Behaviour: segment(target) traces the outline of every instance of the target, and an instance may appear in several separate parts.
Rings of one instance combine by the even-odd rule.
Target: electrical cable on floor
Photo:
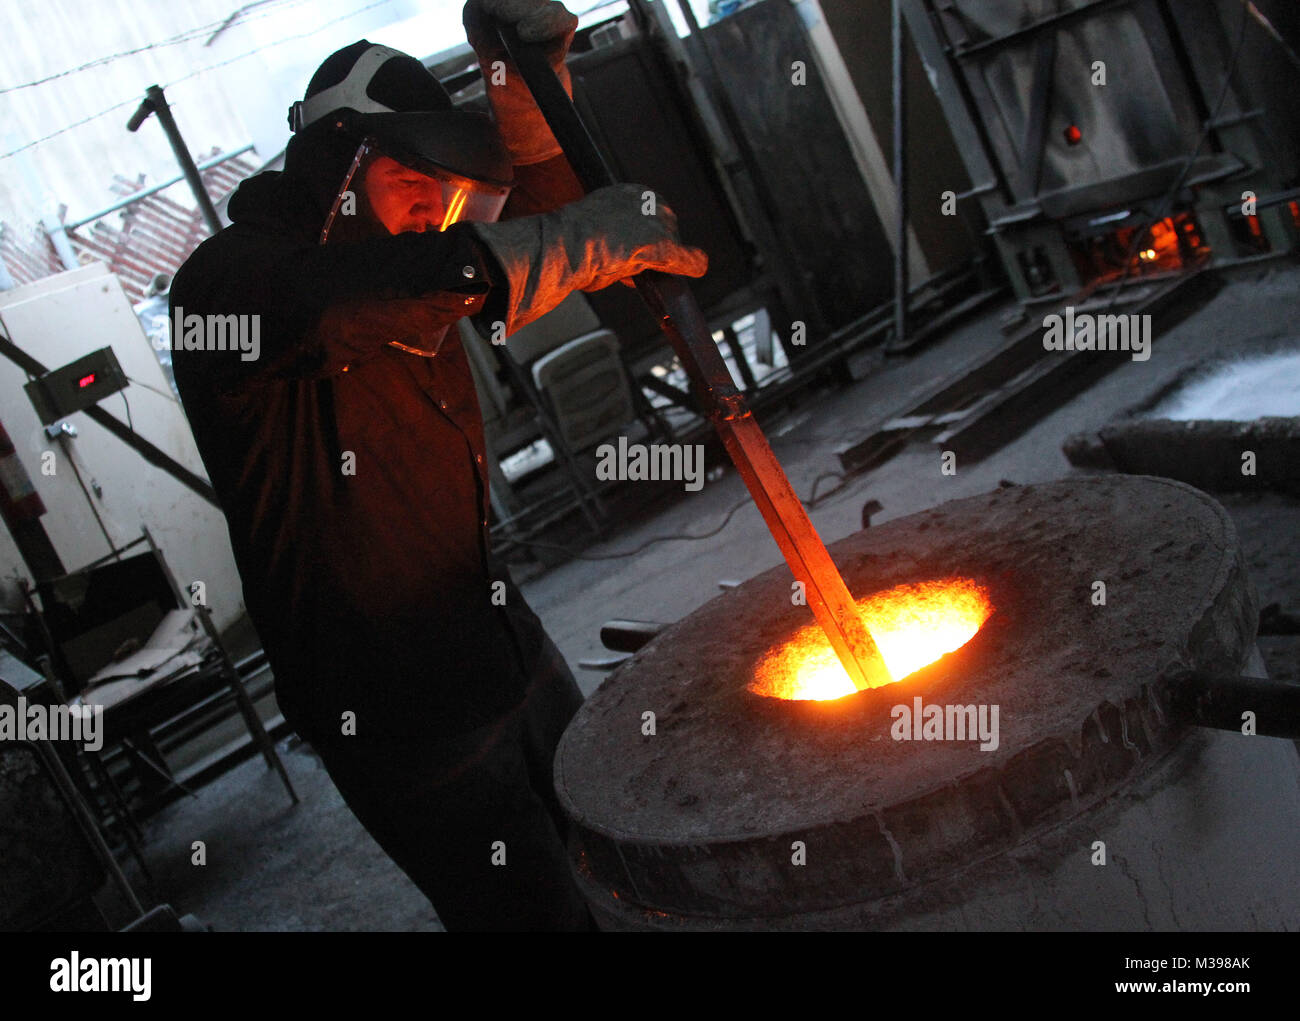
[[[845,473],[834,471],[820,473],[813,481],[809,497],[802,501],[808,509],[812,509],[825,500],[843,490],[849,481]],[[818,486],[822,480],[828,478],[836,479],[840,484],[823,494],[818,495],[817,490]]]
[[[575,559],[594,561],[600,561],[622,559],[637,555],[656,543],[667,541],[694,541],[710,538],[720,533],[741,508],[752,503],[752,499],[748,495],[729,509],[717,527],[705,533],[698,535],[682,533],[653,537],[633,549],[617,553],[593,555],[585,554],[557,544],[540,543],[535,541],[518,539],[514,540],[515,544],[561,552]]]
[[[123,398],[124,404],[126,409],[127,423],[129,429],[133,434],[135,432],[133,425],[131,409],[130,408],[125,389],[120,392]]]
[[[667,541],[696,541],[713,537],[720,533],[740,509],[753,503],[752,498],[747,496],[730,508],[716,527],[702,534],[677,533],[654,537],[629,550],[616,553],[591,555],[582,553],[565,546],[520,539],[512,540],[515,544],[563,553],[575,559],[591,561],[602,561],[622,559],[637,555],[654,544]],[[829,471],[819,475],[814,479],[810,496],[806,499],[801,498],[801,502],[808,509],[813,509],[825,500],[845,490],[849,480],[843,472]],[[841,483],[822,495],[816,494],[817,487],[822,479],[835,478]]]

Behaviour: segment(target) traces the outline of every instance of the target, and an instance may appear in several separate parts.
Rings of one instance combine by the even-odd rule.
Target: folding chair
[[[163,777],[168,784],[178,784],[153,743],[150,731],[195,709],[228,688],[252,738],[269,767],[277,771],[293,803],[299,799],[213,621],[208,607],[187,598],[146,526],[140,537],[71,574],[37,583],[42,621],[49,640],[51,658],[69,697],[103,706],[104,748],[122,744],[134,764]],[[142,668],[138,677],[124,667],[147,660],[151,643],[164,627],[187,636],[185,654],[159,663],[156,669]],[[96,685],[122,663],[125,675]],[[120,653],[135,646],[138,656],[124,664]],[[123,554],[144,543],[146,550],[124,559]]]

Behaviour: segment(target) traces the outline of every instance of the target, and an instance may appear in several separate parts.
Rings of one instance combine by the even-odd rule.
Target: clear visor
[[[432,163],[406,158],[400,161],[385,154],[372,138],[361,143],[321,231],[320,244],[410,232],[442,231],[460,221],[492,222],[498,219],[511,188],[458,175]]]

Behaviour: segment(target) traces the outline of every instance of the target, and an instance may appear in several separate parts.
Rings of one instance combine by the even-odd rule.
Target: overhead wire
[[[125,58],[184,43],[224,30],[232,23],[231,19],[237,14],[241,23],[247,24],[311,2],[311,0],[258,0],[258,2],[239,9],[231,15],[184,30],[170,37],[102,56],[45,76],[16,84],[0,86],[0,95],[38,86]],[[627,0],[599,0],[576,15],[582,17],[602,8],[621,3],[627,4]],[[252,7],[258,7],[257,13],[249,13]]]
[[[162,86],[164,90],[207,72],[230,64],[291,41],[311,36],[339,22],[349,19],[376,7],[389,3],[394,0],[373,0],[364,6],[348,13],[329,20],[308,31],[282,37],[272,42],[249,50],[242,54],[210,64],[173,80]],[[1,154],[0,160],[7,158],[50,140],[68,131],[94,121],[123,107],[141,101],[138,95],[116,103],[109,107],[39,138]]]
[[[230,15],[216,21],[185,30],[170,37],[130,49],[103,56],[43,77],[13,85],[0,86],[0,95],[38,86],[125,58],[183,43],[208,35],[224,26],[230,19]],[[263,0],[263,5],[267,8],[250,17],[244,18],[246,22],[260,19],[303,4],[310,0]]]

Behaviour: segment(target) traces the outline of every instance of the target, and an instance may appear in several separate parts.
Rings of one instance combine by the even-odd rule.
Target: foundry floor
[[[291,809],[278,779],[254,758],[148,821],[146,851],[152,882],[127,865],[143,899],[193,913],[218,930],[440,930],[429,904],[352,819],[310,748],[282,744],[284,759],[303,802]],[[1196,364],[1215,356],[1300,349],[1294,310],[1300,295],[1300,268],[1279,263],[1234,278],[1205,308],[1157,339],[1149,362],[1127,362],[981,463],[958,466],[955,476],[941,475],[938,451],[919,442],[871,472],[860,475],[811,511],[812,520],[828,544],[859,528],[863,502],[874,498],[883,505],[875,523],[995,488],[1002,479],[1028,484],[1077,474],[1061,453],[1061,441],[1071,433],[1096,429],[1147,399]],[[722,579],[743,580],[779,562],[779,554],[753,505],[740,509],[721,532],[708,540],[663,542],[621,560],[567,562],[525,582],[523,590],[589,694],[604,675],[578,669],[579,660],[606,655],[597,638],[600,622],[614,616],[672,622],[716,595]],[[807,498],[815,477],[840,469],[833,448],[861,435],[868,424],[999,342],[998,308],[909,359],[894,362],[850,387],[806,395],[795,410],[763,423],[797,491]],[[1274,496],[1220,498],[1236,518],[1262,604],[1300,605],[1300,501]],[[655,535],[711,532],[745,492],[734,470],[586,550],[588,556],[632,549]],[[1296,679],[1300,637],[1260,641],[1272,676]],[[206,843],[207,865],[190,865],[194,840]]]

